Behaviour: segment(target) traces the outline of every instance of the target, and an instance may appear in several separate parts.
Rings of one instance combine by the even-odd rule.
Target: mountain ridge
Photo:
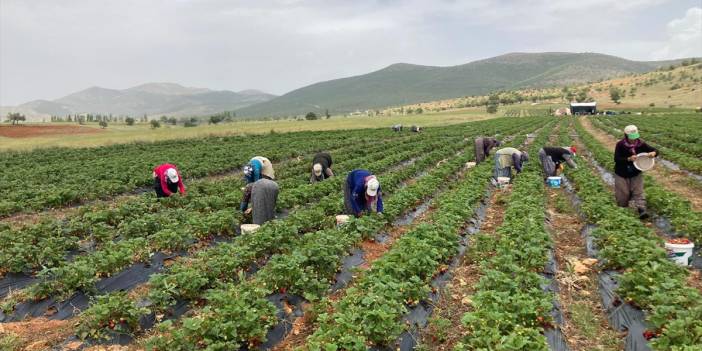
[[[324,113],[327,109],[331,113],[346,113],[358,110],[375,109],[406,104],[472,95],[481,95],[497,90],[579,84],[628,74],[643,73],[684,60],[650,61],[633,61],[610,55],[595,53],[546,52],[537,53],[514,52],[453,66],[430,66],[407,63],[395,63],[366,74],[319,82],[297,89],[265,102],[236,110],[238,116],[271,116],[300,115],[309,112]]]

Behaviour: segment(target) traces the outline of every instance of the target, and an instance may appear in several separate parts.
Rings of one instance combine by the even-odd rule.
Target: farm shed
[[[592,114],[596,114],[596,102],[586,102],[582,103],[571,103],[570,106],[571,113],[574,115]]]

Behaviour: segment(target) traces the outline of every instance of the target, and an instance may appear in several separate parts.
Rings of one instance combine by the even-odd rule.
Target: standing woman
[[[379,213],[383,213],[383,208],[382,193],[380,188],[380,184],[375,175],[366,170],[358,169],[350,172],[344,185],[344,202],[346,214],[353,215],[359,218],[365,212],[372,212],[375,204],[375,211]]]
[[[634,166],[634,162],[637,158],[637,154],[647,153],[649,157],[657,157],[658,151],[640,139],[638,128],[634,125],[629,125],[624,128],[625,137],[616,144],[614,156],[615,168],[615,196],[618,206],[623,207],[627,207],[632,200],[638,211],[640,219],[644,219],[650,217],[646,211],[646,205],[644,191],[644,181],[642,172]]]

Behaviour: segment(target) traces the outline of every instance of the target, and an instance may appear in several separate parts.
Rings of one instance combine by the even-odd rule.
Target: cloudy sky
[[[569,51],[574,52],[600,52],[638,60],[667,59],[702,55],[702,0],[500,0],[440,1],[418,0],[324,0],[314,1],[290,0],[0,0],[0,105],[13,105],[36,99],[52,99],[92,86],[122,89],[147,82],[175,82],[188,86],[233,90],[258,89],[278,94],[318,81],[366,73],[399,62],[433,65],[454,65],[511,52]]]

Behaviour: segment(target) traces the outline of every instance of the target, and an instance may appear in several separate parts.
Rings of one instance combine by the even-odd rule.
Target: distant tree
[[[215,125],[223,121],[225,117],[223,115],[217,114],[215,115],[211,115],[209,119],[209,123],[211,124],[215,124]]]
[[[588,94],[586,89],[584,89],[579,91],[576,97],[576,101],[579,102],[585,102],[588,98]]]
[[[418,108],[414,111],[418,114],[422,114],[423,113],[423,109],[420,107],[421,108]]]
[[[327,108],[325,111],[325,116],[328,120],[331,116],[329,113],[329,111]]]
[[[654,104],[653,102],[649,104],[649,107],[655,107],[655,102]]]
[[[21,114],[17,112],[13,113],[8,113],[7,120],[12,122],[13,126],[14,125],[21,121],[26,121],[26,116]]]
[[[99,126],[103,129],[105,129],[108,125],[109,124],[105,121],[103,120],[99,122]]]
[[[135,119],[131,117],[127,117],[126,119],[125,117],[125,123],[129,126],[130,126],[134,125],[135,121]]]
[[[308,120],[315,120],[317,119],[317,115],[313,112],[309,112],[305,115],[305,119]]]
[[[177,119],[175,117],[171,117],[167,119],[168,123],[172,125],[176,125],[177,123]]]
[[[161,127],[161,123],[157,120],[153,119],[155,120],[151,120],[150,123],[152,129],[160,128]]]
[[[169,122],[168,121],[168,117],[164,115],[159,118],[160,122],[165,123]]]
[[[486,104],[486,108],[487,112],[492,114],[497,113],[500,99],[498,94],[491,94],[488,99]]]
[[[620,104],[620,101],[622,97],[622,92],[619,88],[612,86],[609,90],[611,100],[617,104]]]

